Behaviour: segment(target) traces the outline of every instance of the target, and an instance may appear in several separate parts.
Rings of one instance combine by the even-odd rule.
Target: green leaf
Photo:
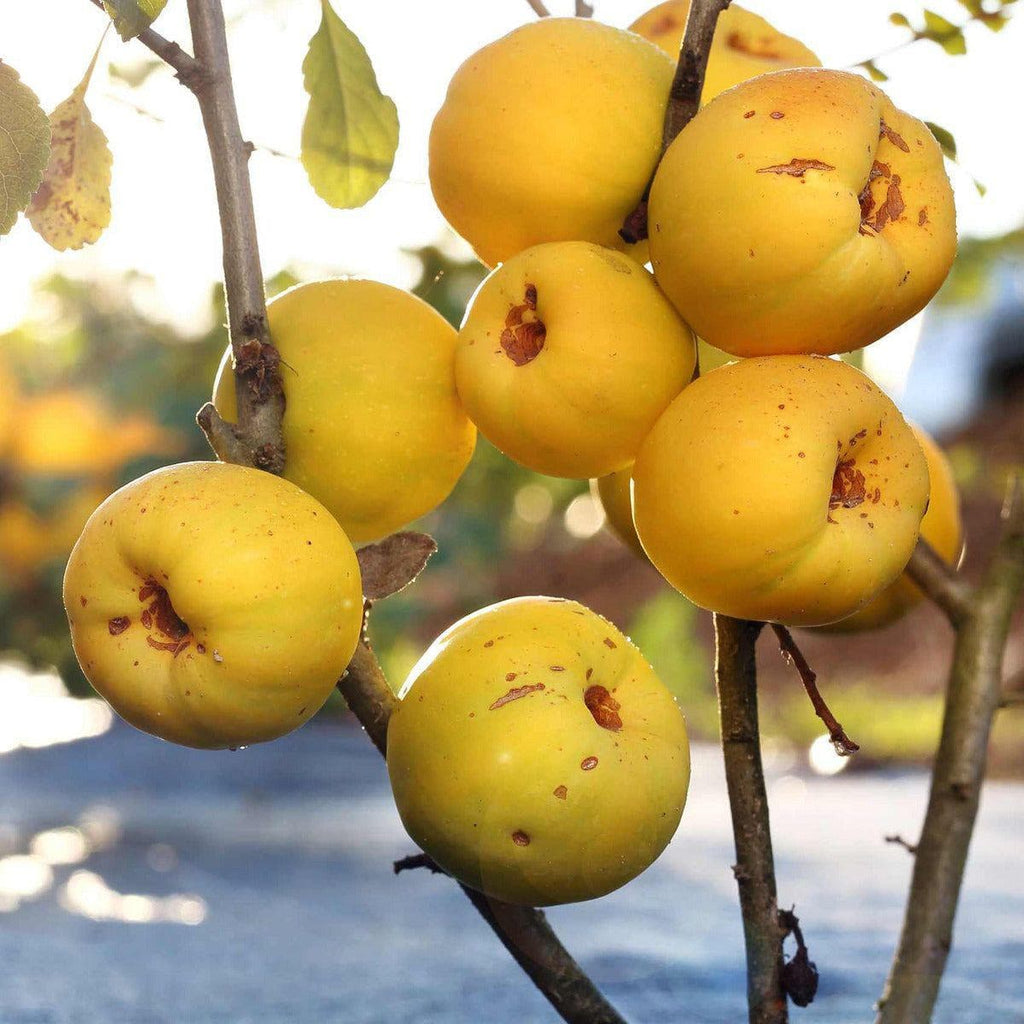
[[[25,209],[42,178],[50,152],[50,123],[33,91],[20,80],[20,76],[11,66],[0,61],[0,235],[6,234],[13,227],[19,212]]]
[[[921,35],[937,43],[950,55],[961,55],[966,53],[966,41],[961,28],[935,12],[924,9],[925,28]]]
[[[910,29],[913,31],[912,26],[908,18],[904,14],[897,12],[889,14],[889,22],[897,26]]]
[[[133,38],[149,27],[166,5],[167,0],[103,0],[104,6],[122,40],[126,41]]]
[[[881,83],[889,80],[889,76],[878,67],[874,60],[866,60],[857,65],[865,70],[868,74],[872,81]]]
[[[949,159],[953,161],[957,161],[957,147],[955,139],[951,132],[933,122],[924,122],[940,146],[944,155]]]
[[[82,80],[67,99],[57,106],[50,116],[52,131],[49,159],[42,180],[27,210],[27,216],[33,228],[56,250],[77,249],[98,239],[110,221],[110,187],[112,158],[105,134],[95,123],[85,102],[85,96],[99,53],[99,47]]]
[[[322,0],[322,22],[311,42],[303,64],[304,84],[310,100],[302,131],[301,159],[314,190],[326,202],[334,208],[353,209],[364,205],[387,180],[390,174],[398,141],[398,118],[394,102],[380,92],[370,59],[358,39],[335,14],[327,0]]]

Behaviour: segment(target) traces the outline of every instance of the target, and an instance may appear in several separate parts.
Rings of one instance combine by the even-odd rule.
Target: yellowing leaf
[[[51,114],[52,136],[50,156],[42,181],[27,211],[28,220],[46,242],[59,251],[79,248],[98,239],[110,221],[110,186],[112,157],[104,133],[93,121],[85,101],[85,95],[96,61],[96,55],[79,85]]]
[[[27,206],[42,177],[50,149],[50,124],[35,95],[20,79],[18,72],[0,60],[0,235],[6,234],[13,226],[19,213]]]
[[[311,42],[303,64],[304,84],[311,99],[302,130],[301,159],[311,183],[318,195],[334,208],[352,209],[364,205],[389,178],[398,141],[398,121],[395,103],[380,92],[372,65],[362,44],[333,11],[327,0],[322,0],[322,22]]]
[[[164,8],[168,0],[104,0],[104,6],[122,40],[126,41],[136,36],[148,27]]]
[[[888,81],[889,76],[878,67],[875,61],[870,59],[862,62],[857,66],[865,69],[872,81],[877,82],[883,82]]]

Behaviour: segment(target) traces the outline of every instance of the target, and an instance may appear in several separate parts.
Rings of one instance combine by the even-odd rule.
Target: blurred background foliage
[[[74,693],[89,692],[72,654],[60,598],[61,576],[68,552],[89,513],[112,489],[161,464],[211,457],[193,417],[208,395],[226,339],[222,293],[211,294],[208,331],[188,338],[146,315],[142,300],[153,282],[135,278],[110,288],[55,276],[44,284],[34,318],[0,338],[0,656],[14,656],[34,667],[55,666]],[[579,599],[608,617],[631,635],[679,698],[696,738],[717,737],[711,619],[671,590],[645,561],[603,527],[603,510],[585,482],[542,477],[512,463],[481,438],[471,465],[444,506],[414,525],[436,537],[440,550],[415,585],[374,607],[370,634],[395,689],[432,638],[455,619],[490,602],[522,594],[547,593]],[[961,484],[968,535],[966,572],[976,572],[995,530],[1006,470],[1024,462],[1024,295],[1020,286],[1024,231],[997,239],[964,242],[956,268],[936,305],[938,321],[953,315],[971,327],[965,341],[985,399],[940,440],[945,442]],[[864,749],[859,766],[899,759],[927,760],[934,751],[951,640],[944,618],[926,604],[882,632],[851,637],[802,632],[800,640],[835,714]],[[766,630],[761,652],[762,715],[767,739],[801,750],[823,733],[795,674],[772,649]],[[484,274],[478,263],[458,261],[429,246],[412,253],[422,268],[415,290],[457,327],[469,297]],[[1004,773],[1024,774],[1024,712],[1002,711],[995,735],[994,768]],[[1024,640],[1019,622],[1007,668],[1024,664]],[[297,282],[286,272],[267,283],[272,295]],[[931,329],[926,319],[918,354],[927,357]],[[993,304],[993,291],[1005,295],[1007,279],[1014,301]],[[336,699],[327,713],[343,710]]]

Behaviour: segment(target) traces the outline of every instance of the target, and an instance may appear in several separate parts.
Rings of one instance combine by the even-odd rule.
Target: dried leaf
[[[0,235],[6,234],[13,226],[19,213],[26,208],[42,178],[50,150],[50,124],[33,91],[21,81],[19,75],[11,66],[0,61]]]
[[[126,41],[136,36],[147,28],[165,7],[167,0],[104,0],[104,6],[122,40]]]
[[[98,49],[85,75],[70,97],[61,103],[50,116],[52,135],[49,161],[42,180],[27,211],[28,220],[46,242],[59,251],[79,248],[98,239],[110,221],[110,173],[112,158],[104,133],[93,121],[84,99],[99,53]]]
[[[398,592],[415,580],[437,549],[436,542],[426,534],[409,531],[404,531],[390,535],[379,542],[362,547],[357,552],[361,573],[364,598],[370,600],[379,600]]]
[[[380,92],[372,65],[363,46],[335,13],[326,0],[322,0],[322,21],[311,41],[303,66],[304,84],[310,100],[302,131],[301,159],[313,188],[323,200],[334,208],[352,209],[364,205],[387,180],[390,174],[398,141],[398,118],[394,102]]]

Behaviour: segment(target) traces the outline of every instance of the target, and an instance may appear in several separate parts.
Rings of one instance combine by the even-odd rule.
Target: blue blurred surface
[[[391,873],[391,861],[412,851],[390,802],[383,764],[363,736],[350,728],[316,723],[281,741],[235,753],[205,753],[176,748],[119,725],[99,738],[0,756],[0,858],[23,855],[45,829],[105,822],[106,838],[79,863],[53,865],[52,885],[0,915],[0,1023],[5,1024],[271,1024],[410,1022],[418,1024],[519,1024],[557,1020],[452,883],[424,872]],[[696,749],[690,802],[679,833],[662,859],[640,879],[600,902],[551,910],[550,917],[568,947],[631,1022],[738,1022],[746,1019],[741,928],[731,870],[733,856],[719,755],[713,748]],[[808,1010],[793,1010],[794,1022],[870,1021],[898,930],[912,858],[883,838],[888,833],[917,836],[928,782],[920,771],[816,778],[782,759],[768,763],[781,902],[795,906],[822,978],[818,999]],[[1024,1021],[1024,875],[1019,871],[1023,786],[999,783],[987,786],[936,1024],[1011,1024]],[[85,871],[113,890],[161,899],[187,893],[206,909],[200,925],[93,920],[68,908],[67,881]]]

